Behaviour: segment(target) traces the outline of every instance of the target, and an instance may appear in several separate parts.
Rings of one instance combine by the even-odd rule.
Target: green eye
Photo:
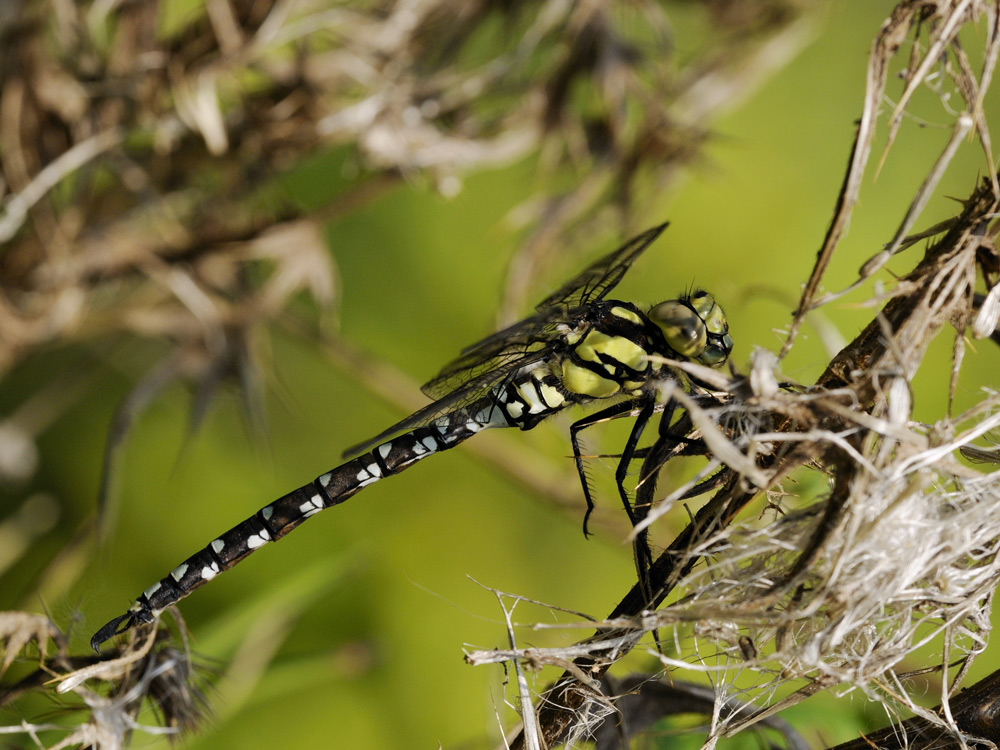
[[[679,301],[669,301],[659,304],[650,310],[649,318],[660,327],[670,347],[683,356],[690,358],[698,358],[704,352],[707,339],[706,326],[695,310]]]
[[[704,322],[709,333],[723,335],[728,331],[728,325],[724,313],[711,294],[703,291],[698,291],[693,294],[689,300],[690,305]]]
[[[648,318],[661,329],[669,346],[680,355],[697,361],[707,366],[714,367],[724,363],[733,349],[733,342],[728,333],[728,322],[722,309],[711,294],[703,291],[696,291],[690,297],[661,303],[650,310]]]
[[[702,319],[706,319],[716,306],[714,298],[710,293],[700,290],[693,293],[688,300],[690,306]]]
[[[728,358],[729,350],[719,346],[709,345],[701,355],[697,357],[698,361],[707,366],[713,367],[724,362]],[[729,347],[731,350],[731,342]]]

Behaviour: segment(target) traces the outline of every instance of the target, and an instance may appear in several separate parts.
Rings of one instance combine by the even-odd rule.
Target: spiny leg
[[[677,404],[669,402],[664,409],[658,429],[659,435],[657,441],[647,448],[636,451],[644,457],[635,505],[636,514],[645,518],[652,504],[659,471],[673,458],[680,455],[706,455],[711,452],[703,440],[689,436],[695,429],[687,412],[675,423],[670,424]],[[732,471],[724,465],[719,471],[686,490],[675,502],[681,502],[719,487],[731,478]],[[653,600],[652,581],[647,577],[639,579],[648,602]]]
[[[632,461],[635,457],[638,443],[646,426],[654,413],[656,404],[654,398],[650,397],[643,400],[616,468],[615,479],[622,502],[633,528],[640,519],[631,501],[625,482]],[[635,535],[633,543],[634,558],[638,580],[643,587],[647,588],[647,571],[652,562],[652,556],[648,540],[648,532],[644,530]]]
[[[575,463],[581,483],[587,507],[583,525],[584,536],[589,536],[588,525],[589,517],[595,508],[586,474],[579,436],[582,430],[599,423],[630,414],[637,410],[634,402],[625,401],[611,406],[594,413],[570,425],[570,434]],[[630,523],[634,526],[636,521],[630,503],[626,503],[626,510]]]
[[[639,449],[635,447],[639,437],[627,447],[633,447],[631,455],[627,456],[628,462],[637,458],[645,458],[636,487],[636,499],[633,508],[636,525],[645,520],[652,505],[652,494],[656,484],[655,477],[671,458],[681,455],[701,455],[707,453],[707,447],[703,441],[687,436],[694,428],[687,411],[676,423],[672,423],[679,403],[674,399],[669,399],[663,406],[658,427],[658,440],[647,448]],[[638,578],[644,594],[651,602],[652,584],[649,578],[649,570],[652,563],[652,556],[648,541],[648,530],[643,530],[637,537],[635,549]],[[698,495],[707,490],[719,474],[686,491],[682,499]],[[633,428],[640,430],[646,425],[644,421]],[[624,468],[620,465],[620,477],[624,480]],[[618,484],[620,491],[624,493],[623,480]],[[651,479],[650,487],[641,488]]]
[[[658,437],[654,444],[637,450],[633,458],[640,458],[644,460],[636,486],[637,499],[634,504],[636,516],[641,520],[645,519],[652,505],[652,500],[639,501],[639,489],[652,480],[655,486],[655,476],[673,458],[684,455],[704,455],[707,451],[707,447],[702,440],[687,435],[695,429],[686,411],[675,424],[670,424],[677,407],[676,401],[672,400],[665,405],[658,427]],[[655,453],[656,459],[651,458]]]
[[[671,424],[678,405],[676,399],[670,399],[664,404],[658,428],[658,440],[654,445],[643,449],[636,447],[642,432],[655,410],[655,403],[653,398],[643,405],[620,461],[616,478],[624,502],[629,503],[624,483],[629,463],[636,458],[646,458],[652,453],[660,454],[660,458],[651,469],[645,463],[642,468],[646,473],[641,475],[637,487],[637,500],[631,506],[634,526],[647,518],[651,505],[649,501],[640,501],[638,489],[654,475],[672,458],[678,455],[704,455],[709,451],[703,440],[687,437],[694,427],[686,413],[676,423]],[[652,555],[648,540],[648,531],[644,530],[637,535],[634,549],[638,579],[647,600],[651,600],[652,592],[648,572],[652,562]],[[719,485],[727,474],[722,470],[691,488],[683,494],[680,500],[699,495]]]
[[[690,498],[695,497],[720,487],[728,477],[728,469],[724,467],[714,474],[708,477],[692,487],[678,498],[678,502],[686,500]]]
[[[670,425],[677,407],[677,401],[670,398],[663,406],[658,427],[658,443],[672,443],[676,444],[688,440],[682,435],[676,435]],[[636,518],[636,523],[645,519],[651,506],[647,503],[639,503],[638,498],[633,507]],[[639,451],[634,449],[630,461],[637,457],[645,458],[648,454],[652,447]],[[640,475],[637,487],[647,480],[648,476]],[[683,419],[678,421],[677,428],[682,427]]]
[[[648,397],[639,402],[625,402],[608,407],[573,424],[570,429],[575,459],[588,507],[584,523],[585,535],[587,520],[594,507],[583,465],[583,458],[578,433],[584,429],[597,423],[629,415],[637,417],[619,459],[615,474],[616,483],[623,507],[633,528],[646,513],[637,514],[625,485],[631,463],[637,455],[639,441],[646,426],[656,410],[655,398]],[[652,555],[648,540],[648,533],[644,531],[636,535],[633,545],[634,557],[637,574],[641,584],[648,588],[648,583],[645,579],[652,560]],[[677,404],[672,399],[664,408],[669,412],[666,417],[668,423]]]

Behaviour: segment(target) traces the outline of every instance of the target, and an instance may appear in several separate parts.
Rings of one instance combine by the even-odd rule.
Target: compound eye
[[[711,294],[703,290],[697,290],[687,299],[690,305],[700,317],[705,318],[716,305],[714,298]]]
[[[710,367],[714,367],[722,363],[728,358],[732,345],[730,340],[728,349],[710,344],[705,349],[697,358],[699,362]]]
[[[669,301],[658,304],[649,311],[649,318],[661,328],[669,346],[684,357],[697,358],[705,351],[707,332],[705,324],[695,311],[679,301]]]
[[[691,306],[704,322],[709,333],[714,334],[725,334],[728,330],[728,324],[722,309],[716,302],[710,293],[703,291],[698,291],[693,294],[689,300]]]

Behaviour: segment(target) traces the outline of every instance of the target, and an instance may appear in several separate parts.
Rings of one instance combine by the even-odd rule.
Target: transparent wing
[[[595,262],[536,306],[537,311],[558,307],[574,308],[601,300],[615,287],[635,260],[668,226],[668,222],[652,228],[633,238],[611,253]]]
[[[467,382],[495,368],[509,371],[509,363],[532,350],[544,351],[558,335],[558,325],[571,323],[583,314],[586,305],[601,300],[614,288],[637,257],[660,235],[669,224],[665,223],[652,228],[632,239],[611,253],[599,259],[536,306],[536,314],[496,333],[464,349],[458,358],[444,367],[440,373],[422,387],[423,392],[431,398],[440,398],[462,387]]]
[[[463,350],[458,358],[447,365],[431,380],[422,386],[422,391],[431,398],[441,398],[459,389],[464,389],[468,382],[477,382],[485,374],[495,371],[502,376],[527,364],[521,360],[526,358],[531,362],[543,359],[549,355],[552,343],[558,336],[558,324],[570,322],[580,315],[578,310],[553,309],[544,314],[539,313],[499,331]]]
[[[400,434],[429,424],[442,416],[462,409],[482,399],[514,371],[542,360],[547,356],[548,352],[544,349],[521,352],[521,357],[511,357],[505,362],[503,367],[496,367],[482,372],[479,376],[465,382],[463,386],[454,389],[449,393],[362,443],[349,447],[343,454],[344,458],[362,453],[383,442],[394,435]]]

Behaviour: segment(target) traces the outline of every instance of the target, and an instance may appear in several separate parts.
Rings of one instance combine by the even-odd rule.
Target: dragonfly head
[[[680,299],[660,303],[649,311],[648,318],[660,328],[669,346],[679,354],[707,366],[718,366],[725,362],[733,347],[733,341],[728,332],[728,322],[722,309],[710,293],[699,290]]]

